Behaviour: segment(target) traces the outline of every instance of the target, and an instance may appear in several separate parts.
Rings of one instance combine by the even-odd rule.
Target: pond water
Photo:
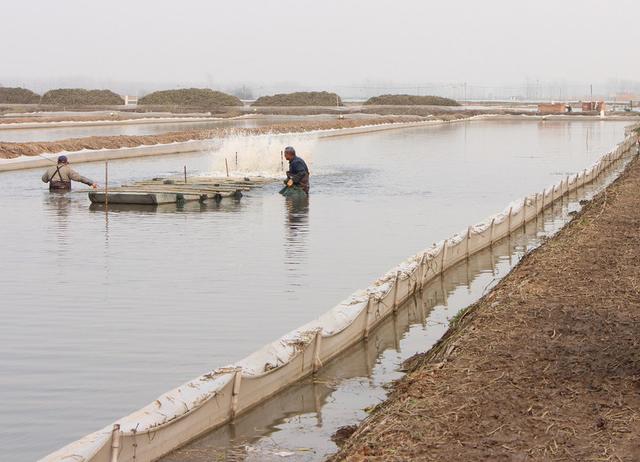
[[[108,214],[90,206],[85,193],[50,194],[40,179],[41,170],[0,173],[2,221],[0,228],[0,292],[2,296],[0,334],[0,445],[9,461],[31,461],[152,401],[158,395],[213,368],[238,360],[270,341],[321,314],[410,255],[502,209],[511,201],[541,189],[588,166],[623,139],[625,122],[558,121],[548,122],[477,121],[330,138],[307,135],[238,138],[213,144],[207,152],[110,162],[110,177],[114,183],[180,172],[186,164],[190,174],[219,172],[226,156],[239,152],[238,173],[259,172],[279,177],[281,148],[292,143],[312,167],[312,193],[308,202],[291,204],[277,194],[280,184],[274,183],[247,193],[241,201],[165,206],[154,209],[111,209]],[[102,163],[75,165],[82,174],[99,179],[104,175]]]
[[[304,120],[332,120],[337,116],[325,115],[318,116],[266,116],[244,117],[229,119],[214,119],[206,121],[190,121],[154,123],[132,123],[101,125],[91,125],[85,126],[81,124],[71,127],[52,127],[31,129],[25,128],[17,128],[13,129],[0,126],[0,142],[54,141],[71,138],[78,138],[92,136],[110,136],[125,135],[129,136],[148,135],[155,135],[178,131],[201,130],[220,128],[253,128],[282,123],[293,122]]]

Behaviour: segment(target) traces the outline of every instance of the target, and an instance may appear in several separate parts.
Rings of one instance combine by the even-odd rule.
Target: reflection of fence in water
[[[76,460],[80,457],[87,461],[117,461],[154,460],[216,427],[236,418],[296,382],[312,374],[317,374],[326,363],[370,335],[372,330],[415,293],[439,278],[444,271],[483,249],[489,248],[537,217],[557,200],[591,182],[627,152],[637,140],[637,135],[629,135],[615,150],[605,155],[592,167],[573,176],[564,178],[560,183],[513,204],[506,211],[495,216],[488,221],[468,228],[463,232],[407,260],[375,282],[365,290],[354,293],[351,297],[317,319],[296,330],[229,367],[218,369],[165,394],[146,407],[120,420],[112,427],[106,427],[46,457],[46,461]]]

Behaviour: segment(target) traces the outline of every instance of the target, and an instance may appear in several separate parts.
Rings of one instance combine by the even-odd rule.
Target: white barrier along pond
[[[589,168],[563,179],[557,184],[510,204],[504,211],[409,258],[365,289],[357,292],[317,319],[293,331],[231,366],[220,368],[186,383],[162,396],[144,408],[41,459],[45,462],[135,462],[155,460],[203,434],[230,421],[301,379],[314,373],[325,364],[354,344],[367,339],[369,332],[426,283],[457,263],[510,234],[538,216],[547,207],[567,194],[594,180],[607,168],[621,159],[638,141],[638,135],[629,129],[625,140]]]

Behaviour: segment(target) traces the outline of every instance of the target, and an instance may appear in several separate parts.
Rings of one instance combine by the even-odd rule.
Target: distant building
[[[563,103],[539,103],[538,106],[538,113],[563,113],[567,112],[567,104]]]
[[[124,100],[124,104],[127,106],[137,106],[138,102],[138,98],[137,96],[133,96],[126,95],[122,96]]]
[[[587,102],[582,102],[581,106],[582,112],[597,112],[606,111],[606,103],[603,101],[591,101]]]

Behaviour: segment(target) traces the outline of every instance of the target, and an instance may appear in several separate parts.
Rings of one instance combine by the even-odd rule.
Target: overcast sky
[[[640,3],[636,0],[535,0],[437,0],[252,0],[232,1],[198,0],[2,0],[0,35],[0,82],[55,82],[71,78],[91,79],[98,85],[110,82],[201,83],[216,87],[247,83],[269,85],[290,81],[304,86],[363,85],[367,82],[421,83],[432,82],[467,82],[479,84],[499,84],[533,79],[584,82],[618,79],[640,80],[640,60],[637,53],[640,36]]]

